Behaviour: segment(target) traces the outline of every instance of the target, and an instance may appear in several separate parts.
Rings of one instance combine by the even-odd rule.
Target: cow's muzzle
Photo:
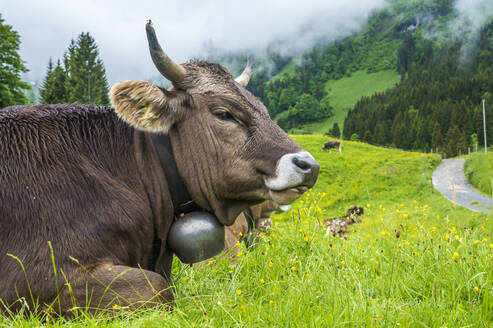
[[[292,157],[291,161],[294,165],[296,169],[302,176],[302,185],[306,186],[310,188],[316,183],[318,176],[320,166],[315,160],[309,153],[305,153]]]
[[[278,163],[275,176],[266,180],[265,184],[269,191],[270,198],[280,205],[289,204],[301,195],[315,184],[317,180],[320,167],[311,154],[305,151],[304,152],[288,154],[282,156]]]

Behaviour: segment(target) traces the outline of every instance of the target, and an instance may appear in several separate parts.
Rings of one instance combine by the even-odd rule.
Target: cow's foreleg
[[[162,275],[151,271],[119,265],[106,264],[101,264],[90,270],[80,270],[70,278],[70,286],[66,286],[60,296],[64,313],[71,313],[75,307],[89,310],[91,312],[96,312],[103,309],[110,309],[118,311],[122,309],[134,309],[144,306],[150,306],[158,304],[169,303],[173,302],[173,296],[168,283]]]

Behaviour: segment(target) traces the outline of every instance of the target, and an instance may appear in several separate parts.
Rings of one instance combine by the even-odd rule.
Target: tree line
[[[399,47],[402,43],[404,26],[409,25],[411,20],[400,21],[395,15],[394,11],[396,4],[392,4],[389,8],[373,13],[362,31],[345,38],[332,42],[320,43],[296,58],[286,61],[286,57],[270,58],[275,68],[271,73],[276,75],[272,78],[264,72],[256,73],[252,78],[248,87],[267,107],[271,115],[280,126],[288,131],[293,128],[298,128],[304,124],[321,120],[333,116],[333,109],[326,85],[327,81],[347,77],[359,70],[365,70],[370,73],[390,69],[397,69],[397,55]]]
[[[102,61],[99,57],[98,49],[94,39],[89,33],[81,33],[76,40],[72,40],[62,60],[58,59],[55,65],[51,59],[49,61],[46,74],[40,92],[41,98],[41,102],[47,104],[79,102],[85,104],[109,105],[108,90],[108,83],[105,74],[105,69]]]
[[[425,50],[422,56],[416,56],[414,50],[417,46],[417,38],[409,34],[399,50],[401,82],[393,88],[381,93],[361,99],[348,114],[344,122],[343,137],[349,139],[358,139],[373,144],[392,146],[404,149],[427,151],[438,151],[449,157],[467,153],[469,149],[484,144],[481,100],[486,99],[488,105],[486,109],[487,127],[491,132],[493,124],[493,21],[481,29],[477,43],[474,48],[465,49],[466,45],[458,41],[449,46],[445,46],[434,51],[432,44],[420,45]],[[489,133],[487,143],[492,145],[493,133]],[[468,58],[463,55],[469,53]]]
[[[89,33],[81,33],[76,39],[72,40],[62,59],[58,59],[55,63],[50,59],[47,67],[47,71],[40,90],[40,102],[45,104],[58,103],[71,103],[76,102],[87,104],[109,105],[108,86],[104,65],[99,56],[99,52],[94,39]],[[21,74],[28,71],[24,62],[19,55],[20,37],[11,25],[7,25],[0,14],[0,109],[12,105],[23,105],[31,102],[26,96],[26,92],[31,86],[22,80]]]
[[[19,34],[13,29],[11,25],[6,24],[0,13],[0,109],[7,106],[14,105],[21,105],[27,103],[28,99],[23,91],[31,87],[21,79],[21,74],[28,71],[23,62],[19,54],[20,38]]]

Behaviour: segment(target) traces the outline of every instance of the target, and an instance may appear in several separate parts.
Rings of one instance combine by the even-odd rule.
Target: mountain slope
[[[332,127],[335,122],[339,127],[343,127],[344,120],[348,110],[354,106],[361,97],[367,97],[382,91],[394,86],[400,79],[396,71],[392,70],[384,70],[378,72],[370,73],[363,71],[354,72],[351,76],[342,78],[337,80],[328,80],[325,84],[325,86],[330,102],[334,109],[334,115],[320,122],[306,124],[303,128],[304,130],[322,134],[327,132],[328,128]]]

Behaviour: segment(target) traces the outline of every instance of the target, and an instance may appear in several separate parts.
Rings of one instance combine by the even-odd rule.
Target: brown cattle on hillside
[[[337,149],[340,153],[342,150],[342,142],[338,141],[327,141],[329,142],[325,143],[322,149],[322,150],[326,150],[328,149],[330,153],[332,148]]]
[[[352,207],[348,209],[345,216],[335,218],[325,219],[318,225],[321,227],[326,228],[326,235],[332,234],[334,236],[344,237],[348,233],[349,229],[349,225],[362,222],[360,216],[364,214],[364,209],[356,206],[352,206]]]
[[[110,96],[114,109],[89,105],[42,105],[30,107],[13,107],[0,110],[0,256],[0,300],[15,311],[24,303],[32,309],[34,303],[68,313],[77,306],[94,310],[117,304],[133,307],[173,301],[169,285],[173,253],[167,243],[168,232],[175,219],[196,207],[213,214],[222,225],[231,225],[242,211],[266,200],[272,200],[279,204],[289,204],[316,183],[319,169],[317,162],[272,121],[265,106],[245,88],[252,71],[251,62],[236,81],[221,65],[205,62],[174,63],[160,48],[150,21],[146,27],[151,56],[158,70],[173,83],[167,90],[143,81],[129,81],[118,83],[111,89]],[[58,273],[55,278],[52,262],[52,254]],[[18,261],[23,263],[25,273]]]

